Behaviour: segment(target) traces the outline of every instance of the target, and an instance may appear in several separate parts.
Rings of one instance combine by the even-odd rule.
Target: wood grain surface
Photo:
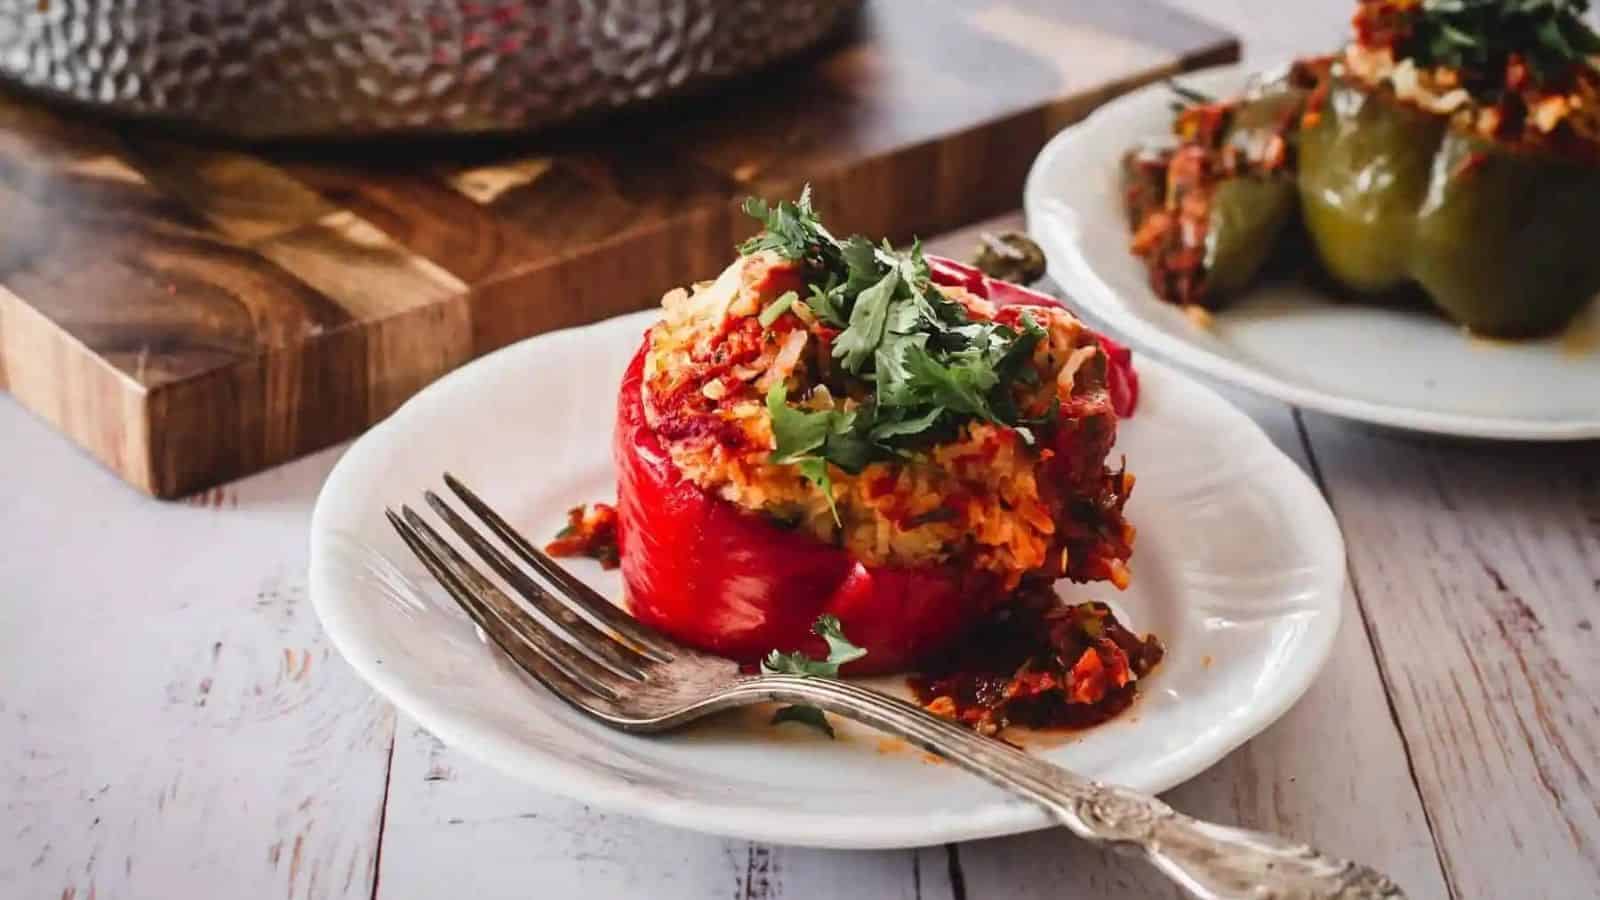
[[[542,136],[471,142],[238,149],[173,141],[143,129],[108,127],[0,94],[0,384],[139,489],[164,497],[181,495],[279,462],[357,433],[443,373],[474,356],[543,331],[592,321],[655,303],[664,288],[709,276],[722,268],[730,246],[754,227],[736,209],[746,194],[791,195],[810,180],[839,227],[901,238],[944,230],[1013,207],[1031,157],[1055,131],[1121,90],[1182,68],[1231,58],[1238,48],[1222,31],[1152,0],[1110,4],[1040,0],[872,0],[857,25],[822,51],[722,90],[628,118]]]
[[[395,717],[334,655],[306,599],[306,514],[330,462],[270,472],[235,489],[208,491],[182,504],[159,504],[126,489],[5,401],[2,450],[31,459],[26,476],[0,482],[4,551],[0,556],[0,827],[0,896],[8,900],[220,897],[371,898]]]

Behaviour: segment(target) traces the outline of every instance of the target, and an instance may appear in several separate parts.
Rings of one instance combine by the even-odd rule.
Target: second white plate
[[[1170,132],[1172,91],[1159,83],[1115,100],[1051,141],[1033,164],[1024,194],[1028,228],[1047,253],[1052,275],[1090,316],[1139,347],[1212,376],[1303,407],[1392,427],[1468,437],[1529,440],[1600,439],[1600,301],[1593,304],[1564,334],[1549,339],[1511,343],[1478,339],[1430,312],[1335,302],[1302,283],[1263,283],[1216,316],[1212,328],[1197,328],[1179,308],[1160,300],[1149,287],[1143,263],[1131,255],[1119,173],[1121,155],[1139,140]],[[1183,77],[1183,83],[1210,95],[1227,97],[1243,89],[1249,73],[1238,66]]]
[[[610,444],[618,381],[652,314],[641,314],[527,340],[470,364],[425,390],[351,447],[327,480],[312,521],[310,591],[326,632],[352,666],[380,692],[438,737],[518,778],[599,806],[709,832],[783,843],[859,848],[921,845],[1013,833],[1047,825],[1038,808],[861,727],[841,726],[836,742],[796,725],[769,726],[770,710],[750,710],[679,733],[655,737],[617,733],[589,720],[519,674],[436,587],[384,522],[384,507],[419,503],[422,491],[453,471],[537,541],[555,532],[572,504],[614,497]],[[1331,512],[1310,480],[1246,416],[1200,385],[1158,364],[1140,360],[1144,393],[1139,413],[1121,426],[1118,448],[1139,480],[1127,512],[1139,529],[1132,588],[1120,594],[1108,585],[1063,586],[1069,597],[1112,601],[1133,628],[1160,634],[1169,652],[1131,711],[1106,725],[1034,748],[1050,759],[1094,777],[1154,793],[1192,777],[1276,719],[1303,693],[1325,660],[1338,625],[1344,572],[1343,542]],[[572,568],[602,592],[618,598],[621,580],[586,560]],[[904,692],[904,681],[885,680],[882,686]]]

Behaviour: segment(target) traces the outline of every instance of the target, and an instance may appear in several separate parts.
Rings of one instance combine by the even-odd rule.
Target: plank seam
[[[387,811],[390,800],[390,794],[393,771],[395,749],[398,741],[399,722],[391,717],[393,723],[386,762],[385,773],[373,859],[373,870],[370,900],[378,900],[381,872],[381,858],[387,822]]]
[[[1426,795],[1422,790],[1410,738],[1401,722],[1394,699],[1394,679],[1380,646],[1380,640],[1367,609],[1358,573],[1346,558],[1346,571],[1370,651],[1373,655],[1384,692],[1385,707],[1398,736],[1404,753],[1407,770],[1415,792],[1450,900],[1458,900],[1462,896],[1438,835],[1438,830]],[[1291,407],[1292,415],[1305,451],[1313,480],[1337,515],[1337,510],[1318,461],[1316,450],[1304,422],[1303,411],[1298,407]]]
[[[945,845],[947,855],[948,873],[953,900],[967,900],[968,897],[964,873],[960,859],[959,848],[957,844],[951,843]]]

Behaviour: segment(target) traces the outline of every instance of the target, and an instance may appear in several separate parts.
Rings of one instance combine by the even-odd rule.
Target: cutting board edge
[[[155,496],[155,474],[149,447],[151,428],[145,387],[9,290],[0,285],[0,385],[25,408],[47,422],[130,486]],[[75,391],[60,390],[63,380],[83,385]],[[6,348],[30,347],[28,354]]]

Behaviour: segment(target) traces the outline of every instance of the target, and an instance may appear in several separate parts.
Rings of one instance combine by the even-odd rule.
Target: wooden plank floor
[[[172,506],[137,495],[5,397],[0,401],[0,629],[0,898],[356,898],[519,897],[966,900],[1121,900],[1177,896],[1175,889],[1136,864],[1089,849],[1058,831],[911,851],[836,853],[713,838],[610,815],[524,787],[443,746],[378,700],[326,647],[305,596],[305,537],[313,495],[341,451],[330,450]],[[1600,795],[1592,769],[1600,754],[1600,444],[1542,447],[1436,441],[1369,429],[1228,391],[1325,490],[1347,535],[1352,580],[1344,626],[1323,677],[1284,718],[1215,767],[1167,795],[1174,805],[1206,817],[1285,832],[1386,868],[1419,900],[1584,900],[1600,893]],[[1297,3],[1292,19],[1264,0],[1185,0],[1190,9],[1265,40],[1249,49],[1266,60],[1338,29],[1346,0]]]

